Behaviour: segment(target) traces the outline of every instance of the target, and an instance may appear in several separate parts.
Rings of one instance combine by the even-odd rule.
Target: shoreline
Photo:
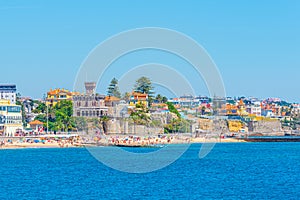
[[[142,147],[140,148],[147,147],[156,147],[156,146],[160,147],[166,145],[193,144],[214,143],[243,143],[247,141],[232,138],[224,139],[211,139],[197,138],[193,138],[193,139],[186,141],[188,140],[182,141],[184,140],[175,140],[168,142],[160,142],[148,144],[134,143],[128,143],[130,144],[122,143],[124,144],[109,143],[106,141],[99,141],[99,143],[91,144],[83,144],[85,143],[79,144],[66,144],[62,145],[58,143],[50,143],[46,144],[40,143],[19,143],[7,144],[0,146],[0,150],[15,149],[45,149],[50,148],[48,149],[55,148],[82,148],[97,147],[101,146],[108,147]]]
[[[0,148],[0,150],[11,149],[43,149],[64,148],[76,148],[85,147],[82,145],[70,145],[62,146],[58,144],[38,144],[24,143],[21,143],[17,144],[10,144],[2,145]]]
[[[300,142],[300,137],[299,139],[290,141],[285,139],[284,137],[282,141],[275,137],[273,138],[262,139],[258,138],[254,140],[245,138],[176,138],[160,139],[156,138],[148,139],[134,140],[130,140],[123,138],[116,137],[116,138],[111,137],[110,139],[104,138],[100,139],[91,143],[79,143],[63,141],[58,142],[36,143],[8,143],[0,145],[0,150],[15,149],[45,149],[50,148],[48,149],[55,148],[80,148],[103,147],[135,147],[139,148],[158,147],[163,147],[166,145],[194,144],[217,143],[215,144],[224,143],[244,143],[267,142]]]

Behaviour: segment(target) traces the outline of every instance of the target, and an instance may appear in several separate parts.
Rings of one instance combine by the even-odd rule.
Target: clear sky
[[[131,29],[145,27],[162,27],[176,30],[190,36],[205,48],[218,66],[225,84],[227,95],[232,96],[255,96],[260,98],[271,97],[280,97],[287,100],[300,102],[300,88],[300,1],[281,0],[277,1],[264,1],[256,0],[248,1],[232,0],[220,1],[190,1],[158,0],[140,1],[136,0],[124,1],[70,1],[54,0],[50,1],[18,0],[0,0],[0,83],[15,83],[23,96],[31,96],[35,98],[40,98],[51,88],[63,87],[72,90],[75,77],[81,64],[91,50],[102,41],[117,33]],[[130,65],[153,61],[153,62],[164,61],[157,53],[149,53],[146,60],[136,60],[142,56],[137,55],[130,60],[130,56],[121,63]],[[103,94],[106,87],[105,83],[99,89]],[[168,58],[171,64],[175,62]],[[203,89],[203,94],[207,93]]]

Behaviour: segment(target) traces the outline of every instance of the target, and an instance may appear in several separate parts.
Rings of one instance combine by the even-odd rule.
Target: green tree
[[[181,118],[181,116],[179,112],[178,111],[171,102],[166,102],[166,103],[168,106],[169,111],[172,113],[176,114],[178,118]]]
[[[162,95],[158,94],[155,99],[157,101],[159,102],[157,103],[161,103],[162,101],[162,97],[163,99]]]
[[[146,94],[150,95],[154,94],[153,89],[155,88],[152,85],[152,83],[150,79],[146,77],[142,77],[137,80],[136,81],[134,88],[134,91],[137,92]]]
[[[144,125],[148,124],[151,120],[149,115],[149,111],[147,107],[142,104],[136,104],[136,107],[134,111],[132,113],[131,111],[130,117],[133,121],[135,124]]]
[[[134,91],[137,92],[145,94],[148,94],[148,103],[150,107],[152,103],[154,98],[153,96],[154,94],[154,86],[153,88],[152,83],[150,79],[146,77],[142,76],[144,77],[142,77],[137,80],[136,81],[134,88]]]
[[[26,117],[25,109],[24,105],[21,101],[21,95],[22,94],[18,93],[16,95],[16,105],[17,105],[21,106],[22,116],[22,122],[24,127],[25,127],[27,126]]]
[[[34,113],[46,113],[47,111],[47,107],[45,103],[40,102],[36,101],[36,102],[38,105],[35,110],[31,111]]]
[[[167,133],[186,133],[190,131],[190,125],[191,123],[187,120],[180,118],[176,119],[173,119],[170,124],[168,124],[164,125],[164,132]]]
[[[39,120],[39,121],[43,122],[45,127],[47,126],[47,118],[48,120],[48,126],[49,130],[57,131],[61,130],[62,131],[67,131],[74,130],[76,126],[75,119],[74,121],[73,114],[73,105],[71,101],[67,100],[65,100],[58,102],[55,106],[51,107],[49,107],[48,112],[48,116],[46,111],[43,109],[46,107],[42,104],[40,104],[42,109],[40,109],[45,111],[44,112],[44,113],[39,114],[35,119]]]
[[[121,98],[121,94],[119,90],[118,84],[118,80],[115,78],[114,77],[111,81],[110,85],[108,86],[107,95],[110,96],[114,96],[120,98]]]
[[[36,120],[38,120],[42,122],[46,122],[47,119],[45,114],[40,114],[36,116],[35,119]]]
[[[86,131],[87,129],[87,122],[85,118],[83,117],[76,117],[74,118],[75,126],[76,127],[78,131]]]
[[[168,99],[167,97],[163,96],[162,99],[162,103],[167,103]]]
[[[158,103],[166,103],[168,100],[168,98],[164,96],[160,95],[162,94],[157,94],[157,96],[155,98],[156,101],[158,101]]]
[[[55,112],[55,119],[56,125],[59,130],[67,131],[71,130],[75,128],[75,124],[73,116],[73,105],[72,101],[64,100],[59,102],[54,106]]]
[[[129,92],[125,92],[127,93],[124,93],[122,99],[126,101],[127,103],[130,99],[131,95]]]

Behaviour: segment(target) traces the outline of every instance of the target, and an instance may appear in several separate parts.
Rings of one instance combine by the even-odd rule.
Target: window
[[[6,111],[6,106],[0,106],[0,111]]]
[[[17,106],[8,106],[7,109],[8,112],[20,112],[21,110],[21,108]]]

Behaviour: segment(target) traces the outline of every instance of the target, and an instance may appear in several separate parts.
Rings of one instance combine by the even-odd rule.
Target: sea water
[[[130,174],[114,170],[104,165],[91,156],[85,148],[55,149],[30,149],[0,150],[0,199],[130,199],[300,199],[300,143],[225,143],[216,145],[212,151],[204,159],[199,159],[198,155],[201,144],[195,144],[178,160],[164,169],[146,174]],[[140,153],[154,150],[147,148],[133,148],[129,151]]]

